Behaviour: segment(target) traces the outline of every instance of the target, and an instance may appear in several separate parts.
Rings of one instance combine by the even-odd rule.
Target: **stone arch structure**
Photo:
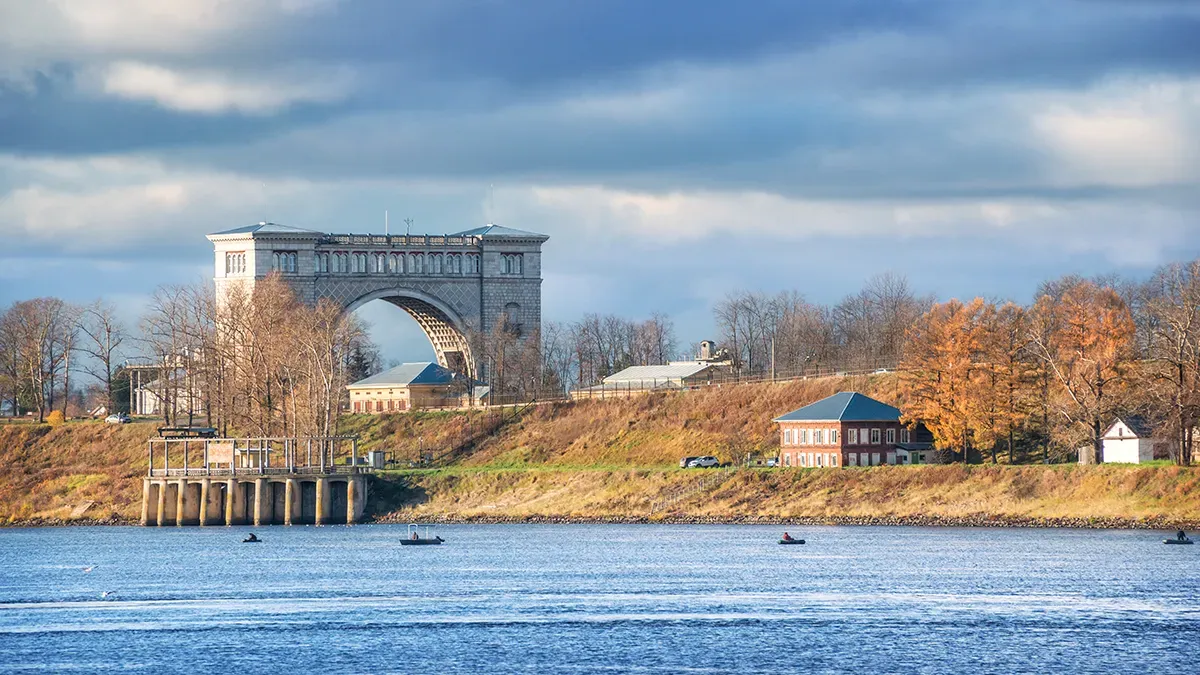
[[[385,300],[410,314],[429,338],[440,364],[486,382],[487,374],[475,366],[467,336],[470,331],[488,332],[516,324],[521,334],[533,334],[540,326],[541,290],[541,245],[549,239],[545,235],[492,225],[447,235],[380,235],[332,234],[264,222],[207,235],[214,246],[216,290],[219,298],[232,284],[251,285],[275,272],[289,282],[306,303],[328,298],[349,312],[373,300]]]
[[[371,291],[345,305],[345,312],[352,312],[369,302],[376,300],[383,300],[405,311],[418,323],[434,348],[438,363],[444,367],[470,375],[474,375],[474,364],[467,332],[476,327],[468,325],[457,312],[441,300],[415,289],[398,286]]]

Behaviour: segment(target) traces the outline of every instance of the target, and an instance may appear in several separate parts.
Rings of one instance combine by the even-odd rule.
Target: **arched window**
[[[424,254],[413,253],[409,255],[409,259],[408,274],[423,274],[424,260]]]
[[[344,274],[350,272],[349,263],[349,254],[345,252],[338,252],[333,255],[333,273]]]
[[[522,254],[502,254],[501,259],[501,273],[507,275],[522,275]]]
[[[462,275],[462,254],[449,254],[447,257],[447,266],[446,273],[452,275]]]
[[[354,254],[354,273],[365,274],[368,270],[368,254],[360,252]]]
[[[378,274],[383,274],[387,272],[387,254],[383,253],[375,253],[373,256],[373,265],[372,272]]]
[[[402,253],[397,254],[393,253],[388,258],[388,272],[394,274],[402,274],[404,270],[404,254]]]
[[[322,274],[327,274],[330,270],[330,253],[317,253],[315,257],[315,268],[317,273]]]
[[[442,270],[443,256],[440,254],[433,254],[429,256],[429,274],[438,275],[442,274]]]
[[[504,329],[509,332],[516,334],[520,334],[522,326],[520,312],[520,307],[517,303],[512,302],[505,304],[504,313]]]

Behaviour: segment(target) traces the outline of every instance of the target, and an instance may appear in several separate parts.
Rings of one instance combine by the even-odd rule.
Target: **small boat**
[[[1193,540],[1184,538],[1186,539],[1164,539],[1162,543],[1169,545],[1191,545],[1194,543]]]
[[[261,539],[254,538],[256,539],[243,539],[241,543],[261,543]]]
[[[425,535],[421,537],[417,524],[409,524],[407,537],[400,542],[402,546],[440,545],[445,541],[439,536],[430,537],[429,533],[429,525],[425,526]]]
[[[805,540],[801,539],[780,539],[778,543],[781,545],[801,545],[805,544]]]

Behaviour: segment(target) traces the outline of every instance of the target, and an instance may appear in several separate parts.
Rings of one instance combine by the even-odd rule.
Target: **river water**
[[[36,670],[166,672],[675,673],[911,672],[930,673],[1200,673],[1200,546],[1163,546],[1161,532],[831,527],[789,528],[806,546],[777,546],[781,528],[752,526],[612,526],[466,525],[435,528],[448,543],[434,547],[400,547],[404,526],[347,526],[256,529],[264,543],[241,544],[246,528],[76,528],[0,530],[0,673]]]

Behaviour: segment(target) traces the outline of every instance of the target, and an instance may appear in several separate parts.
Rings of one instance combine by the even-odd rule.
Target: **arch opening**
[[[465,323],[454,311],[440,301],[408,289],[386,289],[369,293],[346,305],[346,312],[353,312],[374,300],[382,300],[405,311],[418,325],[432,347],[438,364],[444,367],[474,378],[477,374]]]

